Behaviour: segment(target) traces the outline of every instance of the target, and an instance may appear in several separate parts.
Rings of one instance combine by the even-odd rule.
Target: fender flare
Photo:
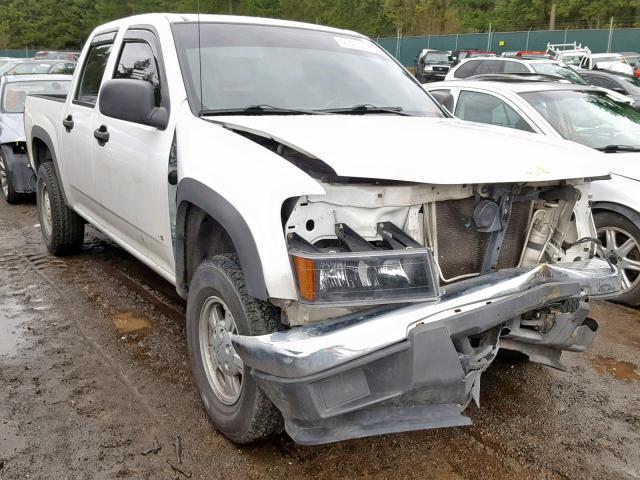
[[[34,141],[36,138],[43,142],[47,147],[51,155],[52,160],[62,193],[65,204],[69,205],[66,194],[64,184],[60,175],[60,171],[59,171],[57,155],[53,147],[53,143],[49,134],[41,127],[36,125],[32,127],[31,134],[30,143],[32,155],[35,156]],[[37,175],[38,164],[37,166],[35,157],[33,160],[33,165],[35,169],[36,177]]]
[[[7,175],[11,175],[12,177],[13,186],[17,193],[31,193],[35,191],[35,182],[33,182],[34,173],[30,167],[30,164],[28,163],[26,154],[14,154],[11,144],[1,144],[0,148],[7,167]]]
[[[626,218],[640,228],[640,214],[634,210],[630,208],[620,204],[612,202],[595,202],[592,206],[592,210],[595,214],[598,211],[611,211],[620,215]]]
[[[268,294],[259,253],[252,233],[243,217],[232,204],[216,192],[200,182],[191,178],[183,178],[177,186],[176,242],[175,248],[176,282],[178,293],[185,299],[188,291],[185,236],[188,205],[190,204],[199,208],[220,224],[224,228],[231,239],[239,257],[249,295],[260,300],[267,300]]]

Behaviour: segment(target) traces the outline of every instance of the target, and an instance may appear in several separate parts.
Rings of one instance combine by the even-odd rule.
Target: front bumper
[[[283,414],[287,431],[294,440],[303,444],[316,444],[387,433],[446,426],[469,425],[471,420],[460,414],[473,399],[479,402],[480,375],[491,363],[501,347],[522,351],[534,360],[559,368],[561,350],[583,351],[592,343],[598,323],[588,317],[587,297],[613,295],[621,288],[620,276],[606,262],[595,259],[590,261],[505,270],[448,286],[438,302],[381,307],[322,323],[257,337],[233,336],[234,347],[261,387]],[[520,324],[521,315],[552,305],[559,307],[551,328],[542,332],[529,329]]]

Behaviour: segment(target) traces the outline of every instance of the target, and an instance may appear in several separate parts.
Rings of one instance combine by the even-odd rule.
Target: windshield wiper
[[[362,104],[351,107],[320,110],[323,112],[341,114],[371,114],[388,113],[405,116],[415,116],[411,114],[403,111],[402,107],[380,107],[369,104]]]
[[[607,145],[607,146],[596,148],[596,150],[601,151],[605,153],[632,152],[640,152],[640,148],[626,145]]]
[[[319,111],[313,110],[293,109],[273,106],[265,104],[257,104],[240,108],[218,109],[202,110],[199,116],[227,115],[265,115],[274,114],[297,115],[319,115],[331,113],[329,112]]]

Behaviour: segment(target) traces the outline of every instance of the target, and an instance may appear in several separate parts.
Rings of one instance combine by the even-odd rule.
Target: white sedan
[[[459,119],[517,129],[529,132],[567,139],[602,151],[612,173],[612,181],[593,182],[591,193],[594,215],[599,237],[608,256],[622,268],[625,288],[617,300],[628,305],[640,305],[640,152],[640,112],[627,104],[619,102],[615,95],[594,87],[551,82],[519,81],[512,78],[507,81],[495,81],[463,80],[434,83],[424,86],[442,105]]]

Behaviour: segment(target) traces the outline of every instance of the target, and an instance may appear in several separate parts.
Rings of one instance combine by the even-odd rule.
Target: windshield
[[[4,88],[2,98],[2,111],[5,113],[23,113],[26,97],[31,94],[60,95],[64,95],[68,93],[70,81],[52,81],[38,81],[16,82],[7,83]]]
[[[524,93],[520,94],[544,117],[563,138],[574,141],[593,148],[603,148],[610,145],[624,145],[640,149],[640,112],[629,105],[616,102],[602,92],[588,91],[567,91],[559,90],[552,91]]]
[[[633,77],[629,76],[622,76],[618,77],[618,78],[631,85],[631,87],[627,86],[627,89],[631,94],[636,95],[640,95],[640,79],[638,78]]]
[[[425,57],[425,63],[434,62],[443,62],[447,63],[451,60],[448,54],[444,52],[429,52]]]
[[[14,68],[10,69],[7,73],[14,75],[33,74],[41,74],[48,73],[52,66],[52,65],[48,63],[30,62],[20,62],[14,66]]]
[[[627,63],[631,66],[635,68],[640,66],[640,56],[625,56],[624,58],[626,62]]]
[[[561,65],[553,63],[531,63],[530,65],[536,73],[547,75],[559,76],[568,80],[575,84],[587,85],[587,82],[571,68]]]
[[[189,93],[189,102],[194,113],[204,111],[208,113],[241,111],[250,106],[265,105],[282,109],[313,111],[347,109],[360,105],[382,107],[424,116],[443,116],[442,112],[422,88],[379,47],[371,41],[357,37],[306,29],[255,25],[240,25],[203,23],[200,28],[201,68],[198,53],[198,25],[194,23],[180,23],[173,26],[181,67]],[[202,75],[202,84],[200,87],[200,67]]]

